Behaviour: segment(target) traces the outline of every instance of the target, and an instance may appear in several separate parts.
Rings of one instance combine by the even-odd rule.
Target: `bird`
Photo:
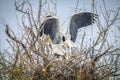
[[[46,18],[41,25],[41,29],[42,27],[40,34],[41,37],[43,34],[49,35],[51,39],[54,44],[58,44],[62,42],[64,42],[68,40],[74,43],[75,43],[77,36],[78,32],[78,28],[79,30],[80,28],[88,26],[93,24],[96,20],[98,16],[99,15],[89,12],[83,12],[79,13],[76,13],[71,16],[70,23],[68,26],[68,28],[66,34],[65,34],[64,36],[60,30],[59,21],[58,17],[50,15],[46,16]],[[67,39],[67,38],[65,35],[70,35],[69,36],[70,39]]]
[[[79,13],[75,13],[71,16],[69,24],[67,28],[67,31],[65,35],[63,35],[60,29],[59,22],[59,20],[57,16],[54,16],[50,15],[46,16],[46,18],[43,22],[40,27],[41,27],[40,36],[44,35],[42,34],[49,35],[51,40],[53,44],[50,45],[52,45],[52,49],[54,53],[58,55],[65,56],[67,60],[69,60],[71,55],[72,49],[72,44],[75,43],[77,37],[78,31],[78,29],[85,27],[86,27],[93,24],[93,22],[94,24],[98,16],[97,14],[89,12],[83,12]],[[60,49],[61,45],[61,43],[63,47],[61,48]],[[55,44],[57,45],[54,45]],[[70,54],[67,54],[68,53]]]

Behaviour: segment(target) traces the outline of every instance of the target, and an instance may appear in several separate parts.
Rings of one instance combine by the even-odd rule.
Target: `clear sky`
[[[17,32],[17,29],[16,24],[17,26],[16,22],[17,24],[16,19],[16,13],[14,5],[14,0],[0,0],[0,22],[4,22],[1,20],[5,20],[6,23],[9,24],[14,31]],[[76,6],[77,0],[57,0],[57,14],[58,12],[57,16],[59,17],[61,25],[69,16],[71,16],[73,14]],[[7,49],[8,47],[8,43],[7,45],[6,38],[7,38],[5,32],[5,26],[1,24],[0,25],[0,34],[1,48],[3,49]],[[81,8],[81,11],[91,12],[91,4],[92,0],[79,0],[78,7],[80,10]],[[120,7],[120,0],[105,0],[107,8],[111,10],[115,10],[118,7]],[[99,7],[101,6],[102,7],[103,5],[102,0],[95,0],[96,5]],[[31,0],[34,8],[37,9],[38,6],[36,5],[38,2],[38,0]],[[65,26],[67,25],[69,20],[68,19],[64,25]],[[61,28],[64,29],[64,27]]]

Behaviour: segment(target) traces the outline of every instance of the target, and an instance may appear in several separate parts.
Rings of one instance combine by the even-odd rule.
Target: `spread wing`
[[[58,30],[59,25],[59,21],[58,21],[57,17],[55,17],[49,16],[42,24],[42,26],[41,24],[42,29],[40,33],[40,35],[41,37],[43,33],[44,34],[49,35],[52,41],[54,41],[56,37],[56,35],[59,31],[58,32],[59,28]]]
[[[86,12],[84,13],[82,13],[74,14],[71,19],[70,24],[70,31],[71,39],[74,43],[77,37],[77,30],[80,28],[90,25],[95,22],[96,18],[97,18],[97,14]]]

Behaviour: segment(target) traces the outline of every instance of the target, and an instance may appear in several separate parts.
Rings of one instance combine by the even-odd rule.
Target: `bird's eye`
[[[64,43],[65,39],[65,36],[62,36],[62,40]]]

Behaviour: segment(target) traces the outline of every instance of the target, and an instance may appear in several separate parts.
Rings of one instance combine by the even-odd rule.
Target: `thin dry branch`
[[[16,42],[17,43],[21,44],[23,48],[28,56],[31,62],[34,64],[34,60],[32,58],[29,54],[27,50],[25,45],[15,37],[13,37],[10,33],[9,27],[10,26],[6,25],[6,30],[5,31],[9,38]]]

